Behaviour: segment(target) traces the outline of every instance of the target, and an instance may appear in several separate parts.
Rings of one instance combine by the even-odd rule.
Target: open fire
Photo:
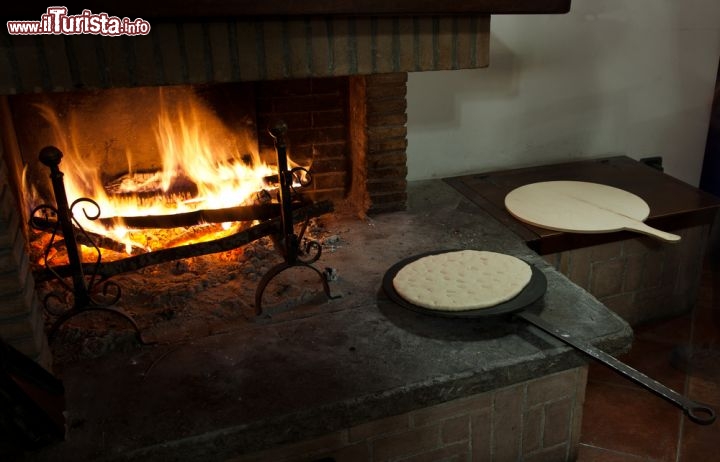
[[[195,224],[186,220],[175,226],[172,220],[154,220],[161,226],[143,225],[141,231],[125,222],[130,217],[179,215],[200,210],[223,209],[269,201],[276,184],[269,184],[273,170],[260,156],[253,126],[228,127],[188,86],[140,90],[149,108],[158,108],[152,125],[144,128],[152,135],[154,143],[149,143],[146,136],[136,135],[141,141],[140,145],[129,143],[124,145],[122,154],[115,152],[115,159],[107,159],[107,153],[85,152],[82,139],[98,123],[89,121],[71,107],[58,110],[47,103],[36,106],[51,129],[53,142],[63,153],[63,169],[65,186],[70,200],[82,197],[92,198],[99,206],[100,220],[89,220],[77,214],[83,228],[123,244],[129,254],[141,249],[152,250],[218,238],[238,231],[246,220],[232,220],[232,214],[226,214],[227,222],[207,223],[207,218],[199,215]],[[25,196],[30,210],[44,200],[31,183],[27,185]],[[97,164],[104,155],[108,163]],[[110,134],[108,141],[118,136]],[[117,174],[123,163],[125,168]]]

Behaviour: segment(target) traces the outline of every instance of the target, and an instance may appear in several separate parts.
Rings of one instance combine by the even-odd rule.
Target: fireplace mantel
[[[571,0],[489,0],[442,2],[436,0],[410,1],[359,0],[300,2],[211,1],[199,2],[181,1],[168,4],[133,1],[120,3],[101,0],[83,4],[83,10],[133,19],[144,19],[151,24],[150,34],[143,36],[102,37],[90,34],[68,35],[8,35],[0,45],[0,62],[7,71],[0,73],[0,94],[203,83],[257,80],[268,80],[367,74],[481,68],[489,65],[490,15],[495,14],[559,14],[569,12]],[[5,19],[39,21],[45,9],[19,3],[1,13]],[[67,11],[71,15],[81,14],[81,9]]]
[[[230,17],[269,16],[273,17],[286,16],[379,16],[383,15],[400,16],[473,14],[561,14],[570,11],[571,0],[465,0],[449,2],[438,0],[399,0],[391,2],[383,0],[318,0],[311,2],[285,1],[275,2],[259,2],[252,0],[212,0],[201,2],[184,0],[175,2],[167,2],[151,3],[134,0],[121,3],[101,0],[84,3],[82,8],[97,12],[104,11],[114,15],[148,19],[169,18]],[[2,14],[13,19],[28,19],[44,12],[27,5],[14,5]],[[25,18],[21,15],[30,15]]]

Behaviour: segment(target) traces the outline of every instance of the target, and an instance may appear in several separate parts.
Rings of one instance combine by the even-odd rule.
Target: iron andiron
[[[283,257],[284,261],[271,268],[261,279],[256,289],[255,296],[255,312],[257,316],[263,315],[262,299],[264,292],[271,280],[286,270],[299,267],[308,268],[316,273],[320,279],[326,296],[330,299],[340,298],[332,295],[330,289],[326,275],[311,264],[320,258],[323,249],[319,242],[312,240],[305,242],[304,247],[301,247],[310,216],[305,217],[299,234],[295,234],[294,227],[292,201],[293,185],[295,181],[302,187],[310,185],[313,179],[307,169],[301,167],[289,168],[287,154],[287,142],[286,138],[288,127],[284,122],[279,122],[268,130],[274,139],[278,163],[278,174],[281,229],[281,233],[276,242]]]
[[[64,173],[58,168],[64,154],[55,146],[49,146],[42,149],[39,154],[39,160],[50,169],[50,175],[56,206],[43,204],[32,210],[30,224],[35,229],[52,233],[44,255],[44,264],[47,270],[54,272],[49,262],[49,253],[58,234],[62,234],[68,257],[72,286],[58,275],[58,279],[66,291],[62,296],[56,293],[48,294],[43,301],[45,309],[48,313],[56,317],[48,333],[49,341],[54,338],[60,326],[72,317],[88,311],[103,311],[113,313],[127,320],[136,331],[138,339],[143,343],[148,343],[143,339],[141,331],[135,320],[126,312],[115,305],[121,296],[121,287],[116,283],[100,276],[101,256],[100,250],[75,217],[72,209],[79,204],[92,205],[95,213],[89,214],[86,208],[82,208],[83,213],[88,220],[96,220],[100,215],[100,207],[96,202],[88,198],[79,198],[69,204],[63,180]],[[83,242],[92,246],[96,253],[94,268],[90,274],[86,274],[82,264],[76,232],[82,233],[84,237]],[[61,311],[51,308],[53,302],[63,304],[66,308]],[[52,215],[56,216],[55,220],[40,219]]]

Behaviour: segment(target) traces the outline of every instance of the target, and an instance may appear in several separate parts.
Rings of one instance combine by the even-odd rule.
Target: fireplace
[[[264,8],[247,2],[234,3],[228,19],[209,12],[200,14],[182,3],[171,12],[142,8],[132,2],[113,12],[120,17],[143,18],[153,27],[149,35],[121,36],[108,40],[92,35],[10,35],[3,45],[11,73],[3,75],[0,86],[3,96],[3,154],[9,182],[6,202],[17,201],[6,213],[20,212],[19,224],[27,238],[28,206],[22,199],[22,171],[26,164],[36,185],[47,183],[47,174],[37,160],[38,151],[58,137],[42,135],[53,131],[38,116],[37,103],[61,111],[82,106],[92,109],[85,118],[95,119],[97,127],[87,130],[98,135],[94,141],[79,142],[84,156],[97,156],[92,163],[104,165],[98,175],[107,181],[126,173],[129,148],[138,124],[150,125],[151,115],[141,105],[140,116],[114,117],[91,114],[100,105],[125,115],[135,99],[147,105],[157,93],[193,92],[212,102],[213,109],[227,126],[249,125],[255,127],[254,148],[259,156],[272,157],[272,141],[267,133],[268,125],[282,118],[289,126],[290,153],[313,169],[313,184],[306,194],[314,200],[350,203],[360,216],[406,209],[406,72],[487,67],[490,12],[511,13],[566,12],[569,5],[565,1],[521,2],[500,7],[492,2],[457,5],[452,12],[434,4],[358,5],[316,5],[306,14],[288,7]],[[11,293],[17,298],[17,308],[7,315],[15,321],[21,312],[27,318],[5,335],[27,355],[49,361],[39,323],[38,300],[26,286]],[[131,150],[142,171],[156,167],[156,159],[139,155],[155,143],[145,141]],[[45,11],[31,12],[20,6],[6,12],[8,19],[39,17]],[[32,285],[30,265],[22,260],[15,263],[20,280]],[[106,5],[87,5],[97,12]],[[73,158],[65,152],[65,165]]]
[[[269,129],[282,122],[288,129],[283,135],[287,148],[283,155],[296,172],[307,176],[307,184],[292,186],[302,192],[292,199],[302,229],[296,250],[311,249],[318,241],[303,239],[308,220],[335,207],[351,208],[360,216],[405,209],[405,73],[153,87],[17,95],[8,98],[23,173],[21,186],[23,222],[32,222],[39,230],[25,229],[30,244],[30,262],[46,313],[50,313],[51,339],[72,313],[83,315],[87,308],[77,306],[71,311],[50,307],[68,295],[57,296],[53,284],[75,272],[67,247],[57,252],[55,221],[38,215],[48,210],[42,206],[30,220],[27,214],[41,203],[61,208],[54,203],[47,160],[40,159],[47,146],[59,147],[59,165],[69,202],[82,198],[93,200],[74,209],[78,238],[98,243],[96,267],[92,249],[84,242],[81,269],[92,285],[82,292],[118,290],[111,309],[83,295],[96,310],[122,314],[142,337],[142,327],[123,308],[114,308],[121,290],[136,298],[156,299],[158,294],[136,292],[139,281],[126,281],[117,288],[112,277],[153,265],[230,250],[242,254],[244,245],[277,233],[276,224],[262,221],[281,217],[278,146]],[[270,280],[262,275],[279,273],[276,266],[265,266],[249,273],[255,291],[255,314],[261,316],[263,295]],[[163,303],[152,310],[162,318],[175,317],[178,302]],[[332,297],[323,271],[332,273],[332,267],[319,270],[308,264],[305,268],[316,269],[326,295]],[[161,265],[156,277],[178,275],[178,266]],[[94,210],[96,202],[99,220],[83,220],[88,208]],[[253,299],[252,293],[234,291],[230,298]],[[93,336],[83,329],[70,333],[85,338]],[[223,265],[212,256],[205,259],[212,267]],[[144,319],[141,325],[156,325],[156,321]],[[280,244],[286,259],[296,262]],[[375,158],[375,165],[366,165],[367,158]],[[368,143],[372,143],[372,156],[367,155]],[[78,287],[71,292],[77,301]]]
[[[128,66],[120,66],[125,73],[137,70],[124,81],[118,68],[91,61],[75,70],[71,54],[75,46],[95,48],[94,56],[105,55],[108,63],[114,60],[107,45],[87,37],[77,36],[62,40],[35,40],[20,36],[11,37],[15,51],[29,45],[48,60],[44,89],[31,83],[37,73],[22,71],[26,54],[16,53],[21,77],[8,82],[5,93],[20,93],[6,98],[4,105],[4,154],[9,180],[26,238],[29,206],[23,199],[22,177],[25,165],[28,179],[48,196],[47,173],[36,157],[44,145],[66,145],[69,127],[47,122],[54,118],[92,119],[96,125],[79,129],[98,136],[73,137],[82,158],[94,157],[89,164],[104,166],[97,174],[104,184],[127,173],[129,152],[136,162],[134,169],[144,172],[158,166],[157,156],[140,153],[154,148],[153,132],[139,136],[138,126],[150,126],[153,118],[147,106],[161,93],[166,96],[190,92],[212,102],[211,111],[219,113],[225,126],[250,126],[253,156],[272,157],[272,141],[266,130],[273,121],[283,120],[288,124],[292,158],[313,170],[313,184],[305,193],[314,200],[350,201],[361,215],[405,209],[406,198],[405,72],[393,72],[402,53],[398,50],[393,56],[374,56],[365,63],[366,52],[383,40],[382,30],[399,25],[399,20],[301,20],[261,23],[251,21],[213,22],[197,28],[185,23],[156,23],[154,37],[137,37],[140,41],[125,40],[123,57]],[[464,20],[410,19],[402,21],[419,29],[412,50],[422,49],[450,28],[462,28],[454,34],[463,67],[486,64],[485,52],[476,43],[487,39],[487,16]],[[352,24],[358,41],[352,55],[333,57],[330,68],[320,60],[328,57],[327,43],[313,38],[309,32]],[[201,78],[189,71],[203,55],[208,59],[234,63],[243,71],[224,73],[218,63]],[[21,336],[34,346],[22,345],[22,351],[34,358],[41,354],[43,341],[35,334],[38,316],[35,307],[26,309],[36,325]],[[253,45],[253,50],[214,47],[211,53],[206,49],[193,51],[192,47],[215,36],[214,43],[226,43],[235,34],[234,47]],[[289,69],[288,53],[299,41],[304,46],[298,56],[306,60],[298,69]],[[142,54],[151,49],[155,41],[156,73],[144,74],[149,67]],[[68,57],[64,73],[50,63],[59,51]],[[144,102],[136,116],[127,117],[134,100]],[[454,63],[419,62],[414,65],[442,68]],[[282,57],[287,62],[279,68],[273,67],[272,57]],[[373,40],[363,44],[365,29],[373,32]],[[263,32],[262,45],[249,38]],[[72,153],[65,152],[65,165],[71,166]],[[20,272],[27,276],[29,265],[21,265]],[[366,65],[376,72],[363,75]],[[265,60],[263,67],[252,66]],[[63,74],[71,79],[62,83]],[[75,113],[78,106],[86,112]]]

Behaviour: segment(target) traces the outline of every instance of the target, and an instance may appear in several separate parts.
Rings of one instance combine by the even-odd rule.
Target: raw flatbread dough
[[[461,250],[422,257],[408,264],[398,271],[393,280],[393,285],[397,293],[405,300],[415,305],[430,309],[445,311],[463,311],[491,307],[509,300],[519,294],[529,284],[532,274],[531,267],[524,261],[509,255],[487,251]]]

